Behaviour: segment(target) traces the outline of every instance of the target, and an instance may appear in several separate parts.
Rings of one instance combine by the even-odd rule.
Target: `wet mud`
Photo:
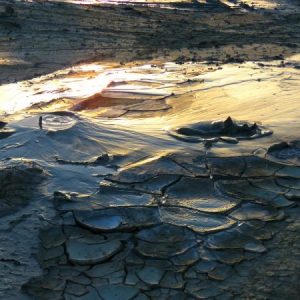
[[[141,2],[99,1],[5,1],[0,3],[0,82],[0,297],[7,300],[56,299],[80,300],[201,299],[223,300],[228,299],[299,299],[300,260],[299,215],[300,188],[299,25],[299,3],[295,1],[145,1]]]

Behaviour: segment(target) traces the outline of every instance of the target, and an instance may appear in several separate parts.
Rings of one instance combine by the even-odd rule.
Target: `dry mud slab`
[[[40,232],[41,243],[39,257],[44,274],[31,280],[23,286],[26,292],[38,299],[216,299],[278,299],[282,297],[296,300],[298,293],[299,267],[299,240],[296,235],[299,227],[297,202],[300,198],[297,175],[300,168],[273,162],[257,156],[240,156],[224,157],[196,152],[189,154],[177,153],[127,167],[114,175],[106,177],[96,194],[84,196],[79,194],[59,192],[54,193],[54,203],[58,213],[55,221]],[[285,255],[288,246],[290,255]]]
[[[121,3],[78,5],[78,1],[1,1],[1,43],[0,130],[0,299],[70,299],[74,300],[153,299],[298,299],[300,274],[299,203],[300,195],[299,104],[300,60],[298,55],[299,13],[297,1],[206,1],[178,3]],[[186,139],[191,131],[197,139],[195,144]],[[83,60],[94,61],[64,68]],[[260,62],[240,62],[254,59]],[[177,63],[166,62],[177,58]]]

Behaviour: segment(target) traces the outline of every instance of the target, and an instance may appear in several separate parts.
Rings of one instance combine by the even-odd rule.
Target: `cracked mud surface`
[[[5,0],[0,3],[0,54],[0,115],[0,298],[8,300],[59,299],[77,300],[208,299],[216,300],[235,299],[298,299],[300,275],[299,203],[300,199],[299,84],[299,4],[295,1],[169,1],[149,1],[139,2],[109,1],[102,3],[73,1],[25,1]]]
[[[267,137],[255,140],[255,145],[247,154],[228,152],[228,146],[243,152],[243,140],[237,145],[221,144],[208,150],[201,142],[194,150],[187,142],[185,149],[154,156],[141,157],[141,153],[132,161],[131,155],[99,155],[98,148],[86,138],[84,147],[79,144],[64,158],[57,148],[58,142],[62,145],[62,138],[75,137],[65,142],[75,144],[81,127],[88,128],[80,118],[75,126],[65,128],[65,122],[61,122],[61,131],[57,126],[40,130],[37,117],[30,117],[29,127],[23,120],[11,125],[16,128],[19,141],[26,137],[27,143],[14,148],[5,147],[1,155],[18,156],[20,149],[33,149],[24,153],[28,159],[3,161],[1,175],[5,180],[2,190],[6,196],[1,195],[2,203],[11,205],[5,216],[7,224],[0,230],[4,245],[15,246],[11,253],[4,249],[1,260],[1,273],[7,278],[0,293],[8,299],[120,299],[275,299],[283,298],[297,299],[299,274],[298,203],[300,196],[299,178],[300,172],[299,166],[288,159],[297,159],[297,151],[289,151],[299,144],[295,141],[258,148]],[[21,295],[17,296],[13,286],[22,287]],[[47,152],[40,151],[40,157],[35,160],[37,146]],[[90,148],[88,156],[84,159],[81,150]],[[17,238],[23,238],[27,243],[26,247],[20,245]],[[59,112],[52,116],[64,117],[73,115]],[[38,134],[31,145],[29,138],[34,132]],[[2,140],[13,144],[15,136]],[[20,124],[27,125],[27,129],[22,131]],[[289,155],[277,154],[287,150]]]
[[[30,86],[23,82],[18,86],[31,102],[31,106],[24,102],[25,111],[12,105],[15,115],[7,115],[1,126],[11,128],[15,133],[0,140],[2,224],[0,230],[2,245],[0,264],[1,282],[0,295],[6,299],[268,299],[297,299],[299,288],[299,223],[300,175],[297,131],[289,132],[289,125],[298,126],[296,121],[282,122],[284,118],[297,118],[297,104],[288,91],[298,91],[293,81],[298,79],[298,71],[291,67],[284,70],[275,63],[263,68],[253,63],[234,66],[224,65],[222,69],[207,70],[205,64],[169,64],[129,68],[121,70],[113,68],[86,79],[81,77],[82,69],[93,68],[94,64],[79,67],[75,79],[68,69],[36,79]],[[254,105],[260,105],[262,98],[242,95],[245,109],[241,111],[239,102],[234,103],[223,94],[236,95],[238,89],[251,88],[255,84],[259,91],[259,83],[263,80],[265,93],[273,94],[274,88],[285,102],[279,105],[283,114],[280,120],[274,117],[274,111],[264,108],[259,111],[265,115],[264,123],[235,123],[223,113],[224,119],[216,123],[224,135],[224,125],[231,136],[242,128],[242,134],[266,128],[274,133],[255,139],[241,139],[236,143],[222,137],[208,147],[206,138],[195,143],[178,140],[168,134],[169,128],[185,126],[200,117],[205,119],[200,134],[210,135],[213,116],[219,115],[215,110],[207,114],[203,107],[212,103],[193,101],[189,104],[188,99],[199,99],[212,93],[216,96],[216,109],[222,109],[217,101],[226,101],[238,121],[256,117],[250,108],[247,112],[247,99]],[[84,101],[76,88],[96,78],[106,78],[108,73],[118,76],[108,78],[96,98],[107,97],[106,104],[112,111],[116,106],[115,99],[132,99],[140,104],[148,94],[154,108],[161,97],[171,107],[167,110],[146,112],[133,115],[128,110],[132,103],[122,105],[123,117],[107,116],[101,102],[90,102],[94,105],[72,111],[67,109]],[[78,89],[90,100],[93,90]],[[52,87],[57,94],[42,85],[50,86],[55,77],[56,85]],[[60,89],[67,81],[70,87],[67,92]],[[224,74],[229,74],[224,83],[219,81]],[[39,103],[40,95],[45,96],[45,103]],[[181,111],[183,101],[187,108]]]
[[[44,229],[40,234],[41,242],[39,257],[44,275],[31,279],[24,287],[25,291],[38,299],[246,299],[278,299],[283,296],[290,299],[296,299],[298,294],[299,267],[299,240],[296,233],[299,229],[298,213],[299,187],[294,177],[299,168],[290,166],[284,175],[281,171],[287,168],[284,163],[277,163],[255,156],[241,156],[225,157],[193,153],[187,154],[176,153],[134,166],[128,165],[124,170],[105,178],[96,194],[85,196],[61,192],[54,193],[54,203],[58,213],[52,225]],[[284,252],[291,246],[288,258]],[[182,167],[181,163],[187,161],[191,163]],[[195,172],[195,166],[200,170]]]

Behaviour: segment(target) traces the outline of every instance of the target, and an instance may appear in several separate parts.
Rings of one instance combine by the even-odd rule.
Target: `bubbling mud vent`
[[[255,63],[216,65],[201,63],[163,63],[121,66],[90,64],[78,66],[31,80],[0,87],[10,101],[0,103],[1,110],[6,113],[0,131],[9,126],[15,134],[5,136],[0,140],[1,178],[0,202],[8,222],[0,228],[0,235],[7,249],[15,249],[14,253],[1,248],[0,272],[6,279],[6,287],[0,286],[0,296],[9,299],[68,299],[72,300],[155,299],[297,299],[299,290],[299,259],[300,241],[296,232],[300,229],[299,214],[300,185],[299,146],[297,131],[300,127],[298,98],[300,73],[292,60],[284,67],[277,61],[265,63],[263,67]],[[26,246],[16,244],[10,236],[21,236]],[[20,276],[28,268],[28,274]]]
[[[40,129],[43,129],[49,131],[53,131],[66,130],[73,127],[76,123],[76,119],[75,119],[73,114],[68,113],[64,112],[55,112],[51,114],[47,114],[40,116],[39,121],[39,125]]]
[[[239,140],[243,140],[259,138],[273,134],[272,131],[259,126],[256,123],[252,124],[245,122],[238,121],[238,122],[233,121],[231,117],[229,117],[224,121],[202,122],[186,126],[181,127],[169,132],[170,135],[180,140],[191,142],[216,142],[220,140],[224,142],[236,144]]]

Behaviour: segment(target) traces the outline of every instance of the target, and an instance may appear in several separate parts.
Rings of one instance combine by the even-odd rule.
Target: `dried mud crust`
[[[300,168],[296,166],[287,166],[282,163],[255,156],[222,157],[195,152],[184,153],[180,152],[127,166],[114,175],[108,176],[102,181],[97,194],[83,195],[73,193],[57,192],[53,195],[58,218],[40,232],[40,244],[39,259],[45,274],[31,280],[23,286],[25,292],[38,299],[208,299],[296,299],[299,292],[298,282],[300,273],[299,253],[300,243],[297,232],[300,228],[298,217],[299,186],[295,177]]]
[[[295,140],[288,143],[286,142],[282,142],[274,145],[270,147],[267,151],[267,157],[280,161],[282,161],[288,164],[292,164],[299,165],[300,163],[300,141],[296,140]]]
[[[6,122],[4,122],[0,121],[0,139],[3,139],[8,137],[15,133],[15,130],[11,128],[8,127]]]
[[[0,163],[0,217],[13,213],[25,206],[29,203],[33,195],[37,190],[40,183],[46,178],[47,174],[45,170],[39,165],[35,161],[20,160],[16,160],[8,160]]]
[[[286,14],[280,14],[281,10],[269,9],[259,11],[249,9],[241,6],[233,7],[226,5],[226,1],[193,1],[182,7],[170,4],[172,9],[166,7],[160,3],[151,7],[139,5],[99,5],[66,3],[31,1],[4,0],[0,5],[0,14],[1,18],[0,31],[2,36],[0,50],[2,54],[0,82],[10,82],[27,79],[85,61],[105,60],[119,62],[142,60],[149,60],[163,56],[179,62],[194,60],[200,60],[238,62],[249,60],[283,59],[293,53],[297,53],[299,48],[298,30],[299,10],[296,2],[295,8]]]

